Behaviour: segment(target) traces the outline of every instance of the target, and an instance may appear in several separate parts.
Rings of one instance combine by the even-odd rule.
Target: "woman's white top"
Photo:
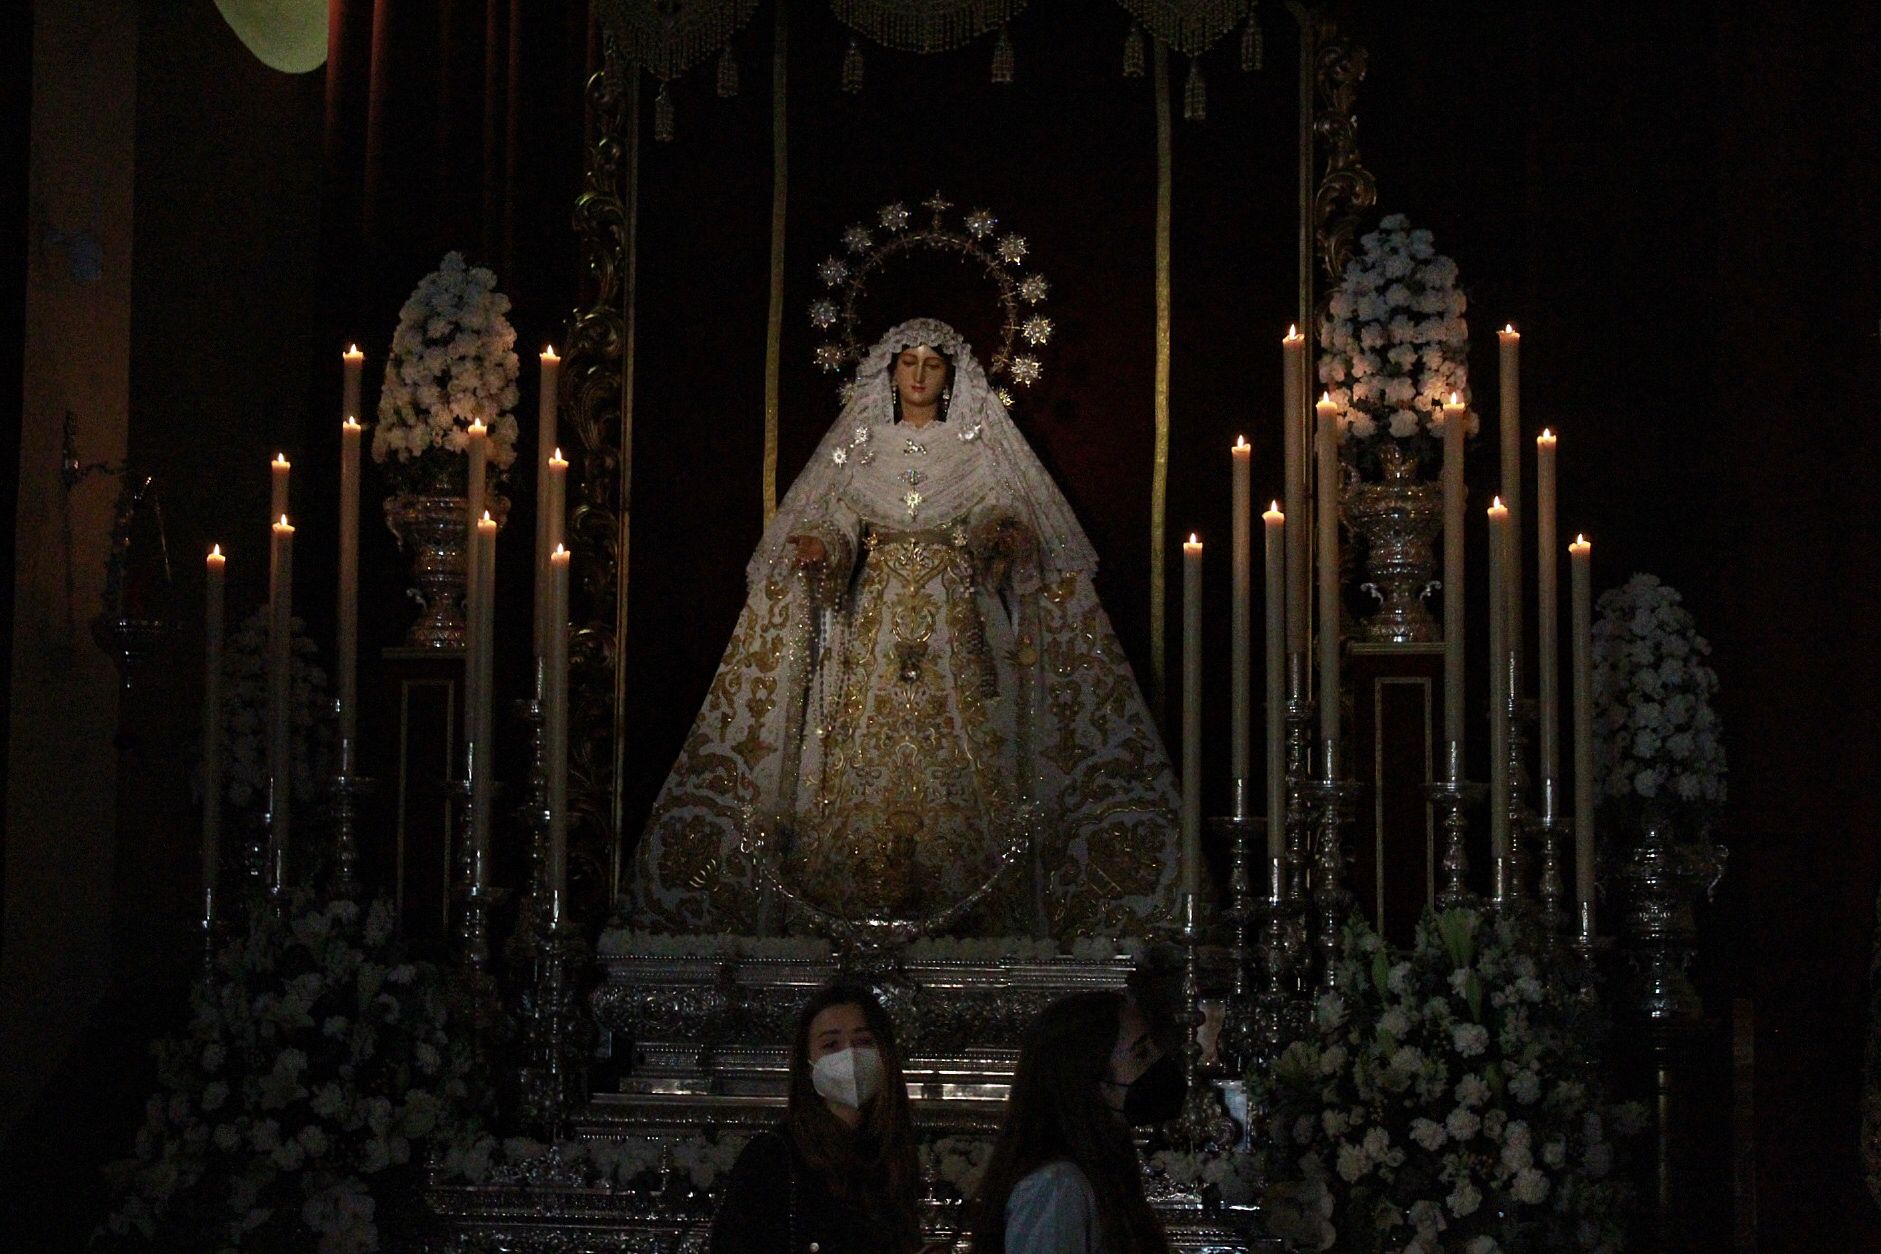
[[[1109,1254],[1102,1235],[1094,1190],[1086,1175],[1073,1163],[1061,1160],[1043,1165],[1022,1178],[1010,1194],[1006,1209],[1005,1247],[1008,1254]]]

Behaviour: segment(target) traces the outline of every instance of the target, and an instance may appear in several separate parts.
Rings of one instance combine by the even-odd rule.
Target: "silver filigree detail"
[[[827,329],[836,323],[840,313],[835,302],[827,299],[821,299],[812,303],[809,308],[809,314],[812,324],[819,329]]]
[[[1036,304],[1046,299],[1049,289],[1049,283],[1043,275],[1031,274],[1021,280],[1018,286],[1018,292],[1022,300],[1029,304]]]
[[[926,479],[926,475],[918,468],[911,467],[901,472],[900,477],[912,487],[917,486]]]
[[[1040,346],[1048,342],[1055,329],[1052,319],[1043,315],[1036,314],[1026,319],[1021,328],[1022,337],[1031,345]]]
[[[1037,358],[1027,355],[1021,355],[1013,359],[1011,365],[1011,375],[1016,382],[1023,386],[1030,386],[1038,381],[1042,374],[1042,365]]]
[[[893,232],[901,232],[907,228],[911,216],[907,206],[900,202],[894,202],[880,209],[878,221],[882,229]]]
[[[910,490],[902,498],[907,510],[909,518],[913,519],[916,515],[920,505],[924,502],[925,498],[919,491]]]
[[[849,227],[842,233],[841,242],[849,252],[858,253],[867,251],[873,245],[873,235],[867,227],[857,224]]]
[[[982,424],[976,423],[970,427],[963,429],[958,436],[959,440],[964,443],[969,443],[979,438],[982,432]]]
[[[1013,395],[1009,389],[1003,386],[999,386],[994,389],[994,393],[1004,407],[1010,409],[1014,403],[1014,399]]]
[[[869,441],[873,431],[868,425],[858,425],[853,430],[852,444],[859,446]]]
[[[826,342],[817,346],[814,352],[814,360],[818,367],[826,371],[834,371],[840,369],[844,360],[844,353],[841,345],[831,342]]]
[[[965,228],[974,239],[983,239],[997,229],[998,219],[993,213],[985,209],[977,209],[970,212],[965,219]]]
[[[829,256],[817,266],[818,276],[826,286],[834,287],[844,282],[851,273],[849,265],[843,258]]]
[[[846,464],[848,460],[848,451],[846,447],[838,446],[832,452],[832,459],[835,464],[839,466]]]
[[[917,456],[924,455],[927,451],[926,446],[912,438],[905,440],[904,453]]]
[[[1030,247],[1024,237],[1015,233],[1009,233],[999,241],[996,250],[999,257],[1008,264],[1016,264],[1023,261]]]

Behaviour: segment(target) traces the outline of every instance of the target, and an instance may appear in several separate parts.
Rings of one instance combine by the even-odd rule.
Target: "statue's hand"
[[[799,534],[786,537],[787,542],[793,545],[796,550],[795,561],[801,567],[808,567],[824,563],[827,559],[827,548],[818,536],[807,534]]]

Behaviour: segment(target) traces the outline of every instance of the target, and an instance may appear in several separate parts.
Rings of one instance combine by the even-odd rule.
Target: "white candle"
[[[487,867],[490,850],[491,789],[493,782],[494,723],[493,714],[493,642],[495,550],[497,527],[488,510],[483,513],[476,528],[476,647],[472,662],[475,674],[475,706],[470,712],[476,727],[476,768],[473,778],[473,846],[479,867]]]
[[[1465,662],[1466,633],[1465,552],[1466,495],[1464,465],[1467,407],[1454,392],[1444,409],[1442,485],[1443,495],[1443,583],[1445,780],[1460,782],[1464,775],[1466,667]]]
[[[202,852],[203,919],[206,925],[215,919],[218,881],[222,791],[222,678],[225,623],[225,558],[217,544],[205,559],[205,661],[202,742],[204,789]]]
[[[1595,769],[1594,765],[1591,642],[1591,546],[1584,536],[1580,536],[1570,545],[1571,587],[1575,800],[1575,885],[1581,934],[1586,940],[1594,937],[1595,879]]]
[[[1490,807],[1492,896],[1498,903],[1506,897],[1510,829],[1509,820],[1510,784],[1508,754],[1509,727],[1506,712],[1509,676],[1506,661],[1509,649],[1508,634],[1507,565],[1510,513],[1498,496],[1488,510],[1490,715]]]
[[[1524,512],[1521,457],[1520,364],[1520,335],[1510,324],[1499,332],[1500,448],[1502,501],[1509,512],[1510,546],[1505,558],[1505,596],[1507,600],[1507,646],[1517,661],[1517,679],[1519,684],[1520,662],[1524,644],[1523,570],[1520,537],[1523,533]]]
[[[269,516],[271,521],[277,520],[290,512],[290,495],[289,488],[291,469],[291,464],[284,453],[278,453],[270,464],[271,472],[271,495]]]
[[[285,888],[285,866],[290,824],[292,763],[291,758],[292,566],[294,529],[285,513],[273,524],[270,548],[268,702],[268,758],[271,806],[269,883],[274,889]]]
[[[466,452],[467,456],[466,508],[467,530],[473,533],[486,508],[488,442],[486,425],[479,420],[471,422],[467,430]]]
[[[1265,774],[1267,851],[1270,869],[1276,867],[1284,850],[1285,820],[1285,739],[1286,565],[1287,525],[1277,500],[1262,516],[1264,527],[1265,594],[1265,724],[1266,746]],[[1271,886],[1275,897],[1280,892],[1278,883]]]
[[[1231,625],[1232,636],[1231,657],[1232,709],[1231,716],[1231,778],[1236,782],[1235,818],[1246,817],[1246,793],[1251,784],[1250,762],[1251,706],[1251,448],[1243,436],[1231,448],[1232,482],[1232,530],[1233,552]]]
[[[1199,894],[1201,885],[1200,802],[1201,752],[1201,668],[1202,544],[1194,534],[1184,544],[1182,718],[1182,885],[1184,893]]]
[[[536,636],[539,655],[546,656],[547,626],[552,621],[548,612],[547,565],[546,557],[565,541],[566,482],[569,465],[559,448],[554,448],[545,464],[546,474],[542,514],[544,522],[545,559],[538,567],[538,599],[536,603]]]
[[[1546,428],[1537,438],[1537,499],[1536,503],[1538,604],[1539,732],[1541,771],[1544,801],[1551,804],[1560,774],[1560,728],[1558,654],[1558,571],[1556,501],[1557,438]]]
[[[567,771],[568,737],[568,664],[567,633],[570,580],[570,554],[560,543],[549,556],[549,609],[545,662],[545,746],[548,758],[550,819],[548,861],[552,917],[559,923],[566,895]]]
[[[337,648],[339,715],[339,734],[343,741],[356,737],[360,462],[362,426],[350,415],[342,423]]]
[[[549,461],[557,442],[557,391],[560,360],[550,345],[542,352],[538,406],[535,547],[530,561],[535,574],[533,603],[536,607],[534,636],[536,656],[544,656],[544,621],[546,613],[548,557],[556,543],[550,539]]]
[[[360,418],[361,378],[365,354],[354,343],[343,353],[343,387],[342,418]]]
[[[1327,778],[1334,778],[1341,730],[1340,641],[1341,611],[1339,562],[1340,468],[1339,449],[1340,433],[1338,407],[1324,393],[1316,406],[1318,427],[1317,454],[1318,582],[1319,714],[1323,769]]]
[[[1294,326],[1283,340],[1283,437],[1285,514],[1294,521],[1288,532],[1287,569],[1287,652],[1304,655],[1308,646],[1310,541],[1312,536],[1307,509],[1307,461],[1303,435],[1306,418],[1305,338]]]

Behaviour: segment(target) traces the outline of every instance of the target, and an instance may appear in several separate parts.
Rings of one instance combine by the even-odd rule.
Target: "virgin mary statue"
[[[851,922],[937,918],[961,901],[975,902],[953,930],[1122,936],[1172,912],[1178,842],[1177,802],[1169,761],[1092,583],[1096,555],[1063,496],[1018,431],[966,343],[946,323],[920,318],[893,328],[863,357],[840,416],[786,496],[747,567],[748,598],[703,707],[656,802],[638,852],[637,914],[641,925],[685,931],[816,930],[817,914]]]

